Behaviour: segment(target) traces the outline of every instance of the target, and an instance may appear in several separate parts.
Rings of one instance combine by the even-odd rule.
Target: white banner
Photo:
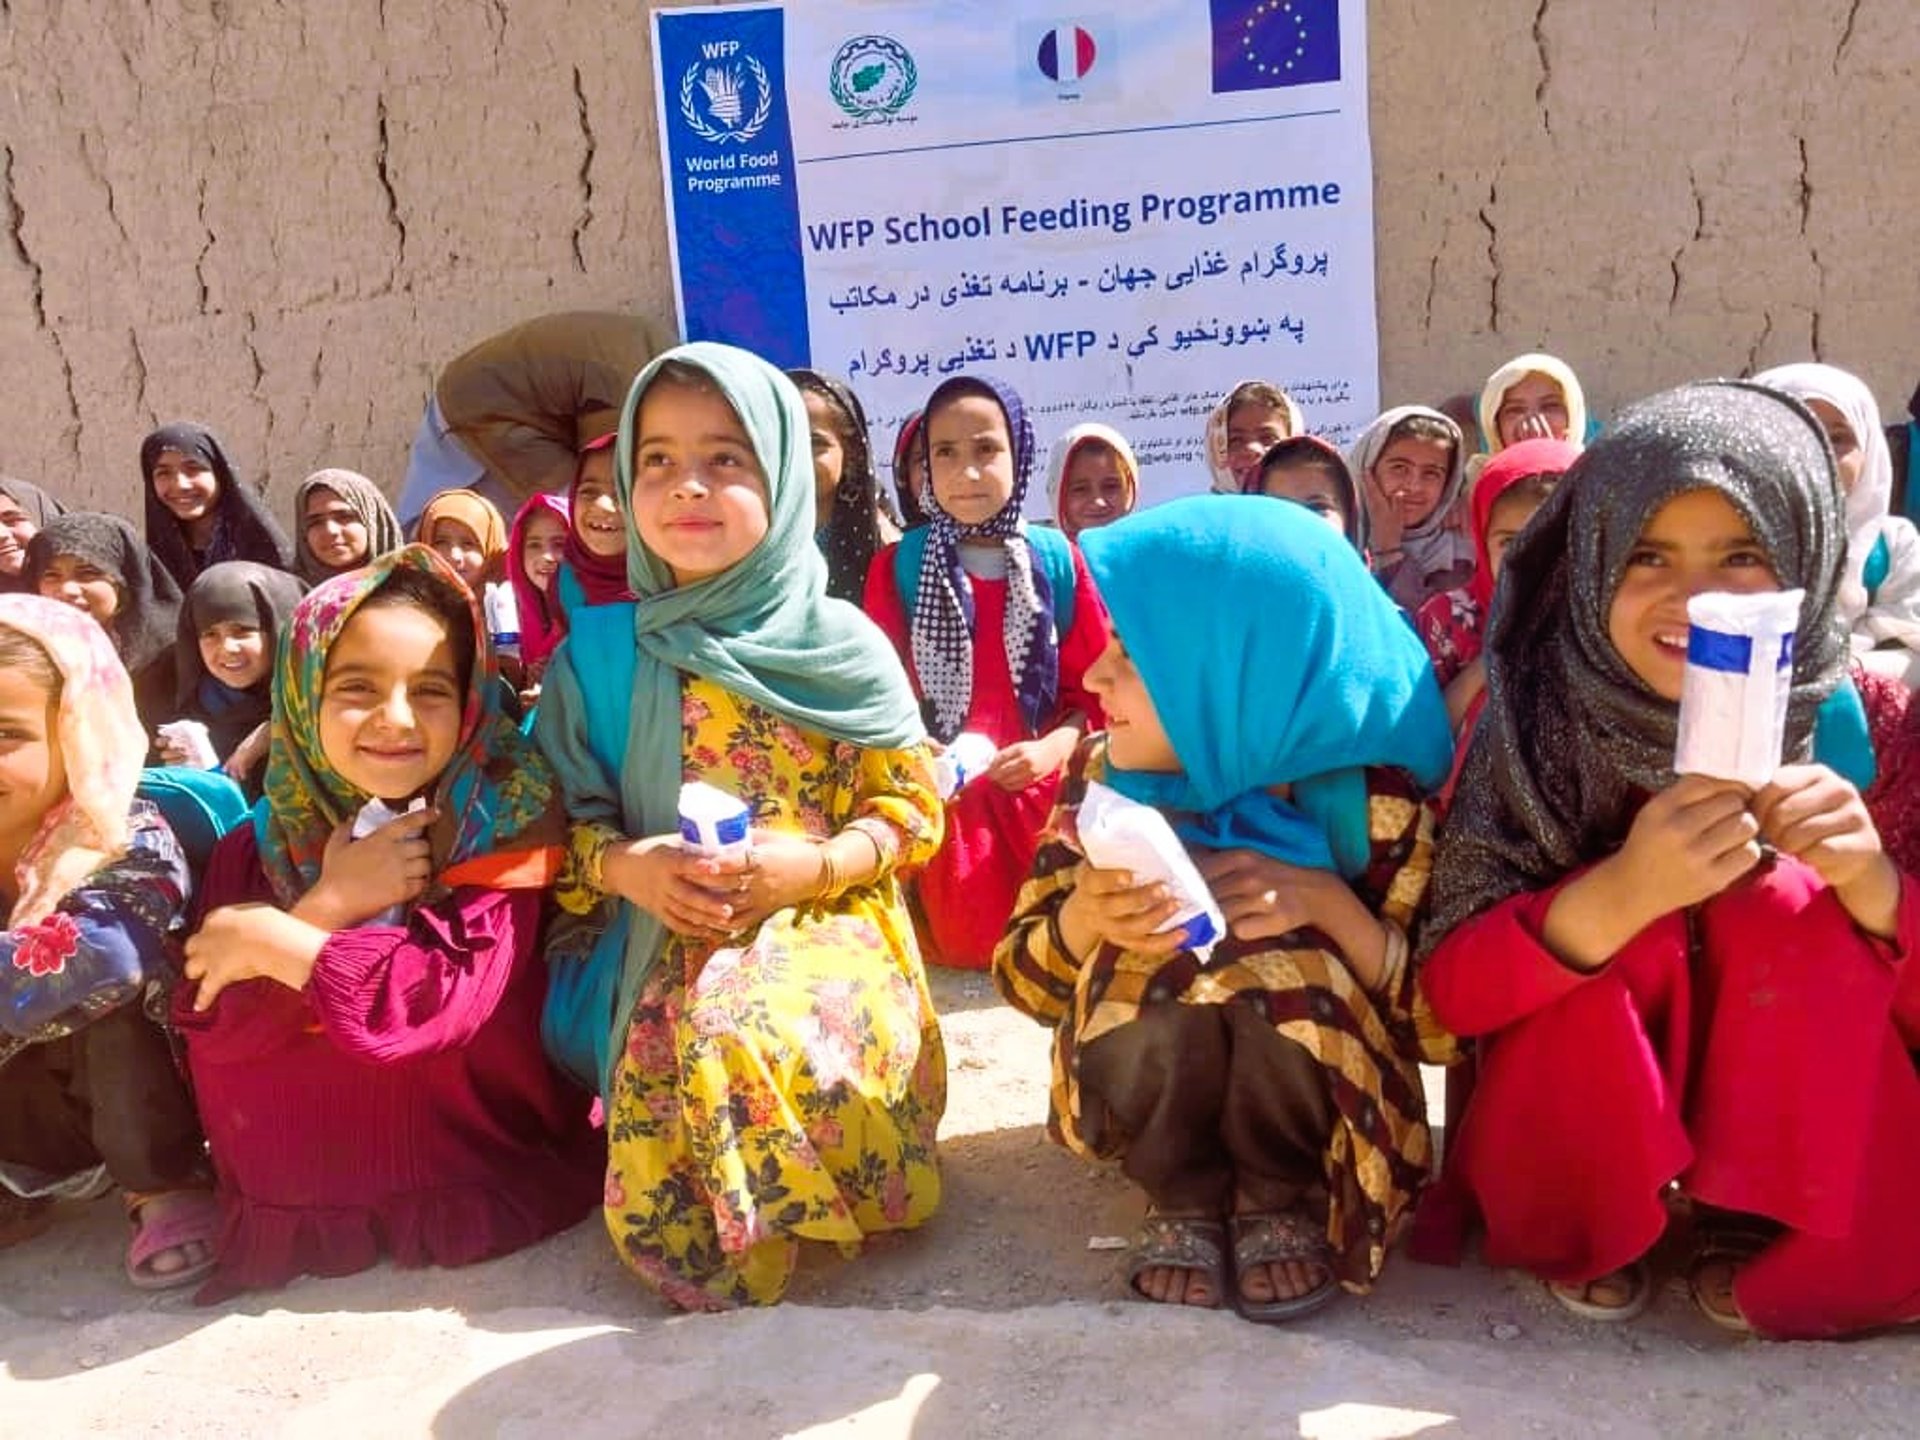
[[[1296,396],[1313,431],[1343,442],[1378,409],[1371,187],[1363,0],[1143,0],[1073,15],[1023,0],[984,6],[809,0],[805,4],[656,12],[662,122],[685,333],[738,343],[848,377],[867,404],[884,458],[894,429],[948,375],[972,371],[1008,378],[1026,399],[1042,449],[1071,423],[1101,419],[1128,435],[1141,459],[1146,501],[1205,489],[1204,422],[1218,397],[1241,379],[1269,379]],[[797,244],[804,289],[804,322],[791,297],[755,294],[782,266],[774,254]]]

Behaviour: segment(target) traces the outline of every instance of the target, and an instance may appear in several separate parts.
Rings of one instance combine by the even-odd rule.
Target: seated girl
[[[867,417],[855,392],[843,381],[807,368],[788,371],[805,400],[810,430],[815,480],[816,538],[828,561],[828,594],[858,604],[862,598],[866,576],[876,550],[899,539],[901,528],[887,511],[873,464]]]
[[[1459,428],[1440,412],[1419,405],[1388,409],[1361,432],[1348,453],[1349,467],[1361,486],[1369,515],[1370,552],[1376,577],[1396,602],[1412,613],[1433,596],[1468,583],[1475,565],[1475,543],[1454,526],[1451,515],[1465,487],[1464,446]]]
[[[209,567],[193,582],[181,607],[176,648],[178,684],[174,718],[204,725],[217,766],[236,781],[251,800],[261,795],[271,713],[271,683],[276,646],[305,590],[300,581],[288,572],[235,560]],[[181,739],[159,734],[155,739],[162,764],[195,765],[191,748]]]
[[[982,736],[997,749],[991,763],[947,804],[946,843],[915,881],[934,962],[962,968],[987,969],[1056,797],[1060,773],[1087,724],[1100,722],[1099,706],[1083,685],[1083,674],[1107,642],[1105,614],[1076,548],[1055,531],[1027,525],[1022,516],[1033,460],[1032,434],[1018,395],[998,381],[958,376],[935,389],[923,421],[930,454],[929,525],[877,556],[868,579],[866,611],[889,636],[906,664],[934,738],[949,745],[963,732]]]
[[[604,1076],[610,1150],[605,1219],[622,1259],[674,1305],[691,1310],[776,1302],[786,1290],[802,1240],[856,1250],[867,1235],[921,1225],[940,1199],[934,1138],[946,1095],[941,1039],[895,872],[930,857],[942,836],[932,753],[897,659],[862,614],[825,594],[826,564],[812,541],[813,475],[802,399],[792,383],[763,360],[725,345],[689,344],[667,352],[638,375],[622,416],[616,474],[624,510],[632,516],[628,669],[622,677],[604,654],[574,654],[577,628],[551,662],[535,732],[560,773],[575,830],[560,903],[579,914],[607,899],[622,962]],[[682,781],[707,781],[752,808],[751,854],[709,859],[680,841],[677,802]]]
[[[1532,352],[1513,359],[1495,370],[1482,389],[1477,408],[1480,432],[1487,452],[1494,453],[1528,439],[1551,439],[1581,444],[1587,439],[1588,417],[1582,388],[1571,367],[1555,356]]]
[[[295,566],[298,574],[310,585],[362,566],[401,547],[405,542],[401,527],[383,493],[373,481],[353,471],[335,468],[313,472],[296,489],[293,508],[296,523]]]
[[[385,1251],[400,1266],[460,1265],[514,1251],[576,1222],[599,1194],[603,1154],[588,1122],[589,1097],[557,1078],[540,1048],[539,1021],[548,979],[539,940],[543,896],[565,837],[550,769],[495,708],[496,683],[475,600],[435,553],[416,544],[325,583],[301,601],[278,653],[265,801],[213,852],[173,1009],[213,1156],[223,1220],[218,1267],[200,1299],[366,1269]]]
[[[1432,820],[1422,792],[1445,776],[1452,749],[1440,696],[1417,641],[1350,547],[1300,507],[1198,496],[1172,502],[1088,537],[1087,561],[1112,611],[1115,637],[1087,677],[1107,708],[1108,730],[1082,743],[994,966],[995,981],[1009,1002],[1055,1029],[1050,1135],[1081,1156],[1116,1159],[1152,1207],[1127,1277],[1145,1299],[1211,1307],[1230,1301],[1248,1320],[1283,1321],[1372,1284],[1431,1159],[1418,1061],[1451,1059],[1450,1042],[1417,1014],[1408,935],[1426,890]],[[1176,912],[1166,888],[1088,862],[1077,827],[1090,780],[1166,812],[1215,896],[1230,931],[1204,960],[1163,928]]]
[[[1318,436],[1304,435],[1282,440],[1269,449],[1248,492],[1288,500],[1306,507],[1349,541],[1364,559],[1368,553],[1369,535],[1368,514],[1345,459],[1333,445]]]
[[[1837,459],[1847,536],[1847,562],[1838,607],[1854,655],[1867,670],[1913,684],[1920,683],[1920,536],[1911,520],[1890,512],[1894,472],[1877,404],[1865,384],[1850,373],[1829,365],[1806,363],[1773,368],[1754,377],[1756,382],[1788,393],[1805,402],[1823,424]]]
[[[564,550],[564,567],[557,581],[563,613],[579,606],[633,601],[626,569],[628,522],[613,479],[613,448],[618,432],[608,431],[591,438],[583,445],[569,500],[570,528]]]
[[[1571,1310],[1598,1319],[1627,1319],[1656,1293],[1647,1260],[1677,1207],[1692,1208],[1695,1246],[1687,1274],[1695,1303],[1716,1324],[1786,1338],[1828,1337],[1920,1317],[1920,1239],[1910,1212],[1920,1177],[1920,1083],[1888,1017],[1896,981],[1920,930],[1920,899],[1889,860],[1856,790],[1808,756],[1816,708],[1841,680],[1846,646],[1832,618],[1845,560],[1833,461],[1817,420],[1796,401],[1748,383],[1686,385],[1629,408],[1582,456],[1510,553],[1486,648],[1488,698],[1438,853],[1424,980],[1435,1015],[1457,1034],[1478,1038],[1479,1077],[1449,1160],[1486,1220],[1485,1259],[1534,1271]],[[1672,770],[1692,594],[1805,588],[1794,644],[1784,766],[1760,791]]]
[[[1072,540],[1084,531],[1106,525],[1133,512],[1139,502],[1138,461],[1124,436],[1110,427],[1096,422],[1073,425],[1052,444],[1047,461],[1047,494],[1054,521],[1063,534]]]
[[[1264,455],[1281,440],[1305,433],[1305,421],[1295,400],[1281,387],[1263,380],[1246,380],[1235,386],[1209,414],[1205,432],[1206,455],[1214,494],[1246,494],[1255,478]]]
[[[35,1032],[0,1031],[0,1247],[25,1241],[51,1223],[54,1198],[96,1195],[103,1184],[119,1184],[133,1228],[126,1257],[127,1278],[140,1289],[159,1289],[196,1282],[211,1266],[217,1225],[198,1123],[164,1031],[147,1015],[143,997],[159,998],[175,973],[189,878],[185,858],[163,819],[134,794],[147,744],[125,671],[100,628],[71,608],[36,596],[0,595],[0,870],[0,985],[10,1023],[22,1015],[35,986],[86,981],[101,1008],[90,1020],[70,1009]]]
[[[566,633],[566,620],[555,579],[562,565],[572,522],[566,498],[537,493],[525,502],[513,521],[506,558],[508,581],[512,589],[518,626],[519,697],[524,706],[537,703],[542,677],[552,653]]]
[[[35,533],[57,516],[65,513],[65,507],[37,486],[0,473],[0,593],[25,593],[27,589],[23,576],[27,544]]]
[[[1471,513],[1477,565],[1468,584],[1430,598],[1415,617],[1415,625],[1428,651],[1447,700],[1448,712],[1457,732],[1462,732],[1484,689],[1484,668],[1480,661],[1486,623],[1497,578],[1508,547],[1580,453],[1579,446],[1553,439],[1534,439],[1508,446],[1486,463],[1472,488]]]
[[[76,512],[54,518],[29,541],[23,580],[31,592],[63,602],[90,615],[107,632],[132,681],[135,704],[147,734],[170,717],[176,697],[177,620],[183,597],[172,577],[126,522],[114,516]]]
[[[182,592],[206,567],[228,560],[245,560],[287,570],[294,563],[290,545],[261,497],[240,481],[219,440],[205,426],[178,421],[151,432],[141,443],[140,460],[145,506],[146,542]]]

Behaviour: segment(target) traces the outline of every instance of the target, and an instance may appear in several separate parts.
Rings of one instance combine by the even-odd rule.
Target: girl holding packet
[[[801,1241],[827,1241],[850,1253],[869,1235],[924,1223],[941,1195],[934,1140],[946,1093],[942,1042],[895,873],[934,854],[943,831],[932,753],[904,675],[884,639],[855,608],[826,595],[826,565],[812,538],[814,476],[806,408],[795,385],[763,360],[728,346],[695,342],[665,353],[639,374],[626,400],[614,459],[621,511],[629,516],[627,646],[597,646],[576,655],[586,611],[550,663],[535,731],[561,778],[574,832],[559,903],[615,929],[621,962],[602,1077],[610,1145],[605,1218],[621,1258],[678,1308],[713,1309],[778,1301],[791,1278]],[[681,785],[701,780],[742,800],[754,816],[750,853],[721,858],[684,846],[678,830]]]
[[[1284,1321],[1372,1283],[1431,1160],[1418,1062],[1452,1059],[1452,1046],[1419,1009],[1408,939],[1426,890],[1433,821],[1423,793],[1446,776],[1452,748],[1442,700],[1419,642],[1345,539],[1303,507],[1210,496],[1173,501],[1087,536],[1086,560],[1111,610],[1115,636],[1087,677],[1105,706],[1109,728],[1080,744],[995,962],[995,981],[1009,1002],[1056,1030],[1049,1134],[1079,1155],[1116,1159],[1152,1206],[1127,1279],[1144,1299],[1211,1307],[1230,1302],[1248,1320]],[[1078,825],[1091,781],[1164,812],[1196,861],[1229,929],[1208,955],[1163,927],[1182,907],[1166,886],[1094,866]]]
[[[599,1193],[602,1149],[588,1122],[588,1100],[547,1066],[537,1031],[548,978],[539,943],[543,897],[557,870],[563,830],[551,770],[498,709],[498,686],[477,600],[433,550],[414,544],[324,583],[300,602],[278,652],[265,800],[213,852],[173,1009],[211,1147],[223,1217],[218,1266],[200,1299],[283,1285],[302,1274],[343,1275],[371,1267],[385,1251],[401,1266],[462,1265],[519,1249],[578,1221]]]
[[[928,525],[877,555],[867,580],[866,611],[893,641],[912,679],[933,737],[949,747],[964,733],[981,736],[994,747],[990,764],[948,802],[947,842],[914,882],[936,964],[987,969],[1059,788],[1060,773],[1086,726],[1101,721],[1098,703],[1084,685],[1084,674],[1107,641],[1106,615],[1077,550],[1058,530],[1028,526],[1022,514],[1035,459],[1034,439],[1019,396],[991,378],[958,376],[935,388],[921,425],[929,458]]]
[[[271,682],[277,641],[305,590],[300,580],[287,572],[243,560],[209,566],[190,586],[179,616],[176,655],[178,688],[175,718],[203,727],[212,759],[200,768],[221,768],[253,799],[260,797],[271,713]],[[169,726],[157,744],[163,764],[196,766],[208,758]]]
[[[1896,980],[1920,931],[1920,904],[1886,855],[1857,790],[1809,755],[1816,709],[1842,680],[1845,646],[1834,616],[1845,551],[1832,456],[1816,418],[1795,401],[1748,383],[1683,386],[1630,408],[1576,463],[1510,553],[1486,647],[1487,699],[1438,855],[1423,982],[1440,1021],[1478,1042],[1479,1078],[1449,1161],[1486,1220],[1485,1258],[1534,1271],[1569,1309],[1594,1319],[1629,1319],[1656,1291],[1646,1258],[1677,1208],[1691,1211],[1694,1243],[1687,1278],[1696,1305],[1718,1325],[1781,1337],[1828,1337],[1920,1317],[1920,1242],[1909,1213],[1920,1174],[1920,1083],[1889,1018]],[[1762,789],[1672,772],[1692,594],[1805,589],[1794,641],[1784,764]]]

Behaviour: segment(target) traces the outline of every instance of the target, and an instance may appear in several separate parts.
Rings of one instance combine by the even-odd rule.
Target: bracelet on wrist
[[[831,840],[818,843],[820,869],[816,887],[816,900],[830,901],[839,897],[846,887],[846,881],[839,868],[831,849]]]

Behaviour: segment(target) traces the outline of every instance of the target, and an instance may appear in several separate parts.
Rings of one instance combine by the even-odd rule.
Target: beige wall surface
[[[0,10],[0,466],[77,501],[138,514],[137,441],[155,422],[198,417],[222,434],[249,474],[283,497],[313,467],[345,464],[395,487],[436,366],[479,338],[536,313],[577,307],[629,310],[672,323],[645,0],[13,0]],[[1613,0],[1374,0],[1370,12],[1382,397],[1419,400],[1474,386],[1503,358],[1539,346],[1571,360],[1600,412],[1665,383],[1816,355],[1860,371],[1897,412],[1920,372],[1920,150],[1906,143],[1920,78],[1920,28],[1909,0]]]

